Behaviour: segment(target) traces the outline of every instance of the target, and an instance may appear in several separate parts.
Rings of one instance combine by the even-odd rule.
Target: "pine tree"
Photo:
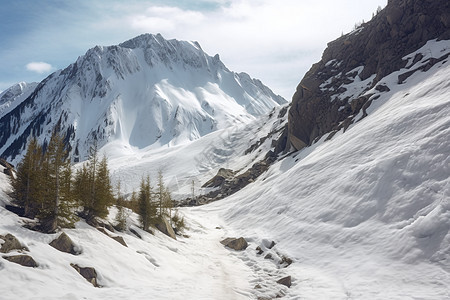
[[[42,165],[43,167],[42,173],[44,180],[42,183],[43,192],[40,198],[41,207],[38,216],[40,220],[41,228],[44,232],[54,232],[58,227],[73,226],[75,219],[72,217],[73,213],[73,200],[71,186],[72,174],[70,164],[67,153],[64,148],[63,138],[55,130],[53,133],[44,156]]]
[[[110,176],[106,156],[103,156],[102,160],[98,163],[97,173],[95,183],[95,195],[93,209],[93,215],[103,218],[108,215],[108,206],[111,206],[114,202],[114,198]]]
[[[96,217],[106,217],[108,213],[108,207],[114,203],[114,199],[106,155],[99,162],[97,145],[95,144],[90,150],[89,161],[77,172],[75,180],[75,193],[77,198],[84,207],[83,216],[86,220],[90,220]]]
[[[140,221],[143,229],[147,231],[149,230],[150,225],[154,223],[157,214],[157,210],[154,202],[153,201],[152,192],[153,194],[152,188],[150,182],[150,178],[148,175],[146,179],[143,178],[141,181],[140,189],[138,197],[138,213],[140,217]]]
[[[14,193],[14,203],[23,208],[25,217],[34,218],[38,212],[39,207],[38,202],[40,191],[40,181],[42,178],[39,173],[40,171],[40,166],[42,158],[42,150],[34,136],[28,144],[26,153],[22,161],[18,164],[16,177],[12,179],[12,185]]]
[[[122,194],[121,189],[121,184],[120,179],[117,183],[116,190],[117,195],[116,196],[116,202],[117,212],[115,220],[116,222],[116,228],[120,231],[125,231],[127,227],[127,216],[125,212],[124,204],[125,200]]]

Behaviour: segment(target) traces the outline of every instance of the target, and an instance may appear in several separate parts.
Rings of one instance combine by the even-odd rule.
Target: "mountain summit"
[[[30,134],[38,136],[41,143],[48,141],[51,130],[56,126],[63,132],[74,156],[79,160],[85,160],[89,146],[95,140],[100,147],[109,142],[118,142],[120,146],[141,148],[178,144],[196,139],[209,133],[236,123],[245,123],[281,104],[287,103],[282,97],[276,95],[258,80],[251,78],[247,73],[235,73],[226,68],[217,55],[213,57],[205,53],[197,42],[166,40],[160,35],[144,34],[118,45],[105,47],[97,46],[89,50],[74,63],[63,70],[56,71],[41,82],[30,95],[14,108],[0,115],[0,156],[13,160],[24,146]]]

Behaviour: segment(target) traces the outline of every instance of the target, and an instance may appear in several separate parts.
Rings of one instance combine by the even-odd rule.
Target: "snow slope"
[[[370,108],[368,116],[352,126],[347,132],[338,134],[330,141],[321,141],[277,163],[258,181],[226,199],[208,206],[235,228],[238,235],[245,235],[253,240],[272,239],[295,261],[289,270],[294,282],[289,294],[292,298],[309,299],[448,299],[450,295],[450,89],[449,80],[450,64],[448,57],[426,72],[417,71],[402,84],[397,84],[397,77],[404,69],[383,79],[392,91],[380,95]],[[430,42],[418,51],[440,57],[450,52],[450,41]],[[412,53],[407,59],[416,56]]]

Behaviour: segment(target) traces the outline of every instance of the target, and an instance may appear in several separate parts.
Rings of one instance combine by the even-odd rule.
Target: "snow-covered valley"
[[[403,69],[380,80],[390,91],[368,91],[374,99],[367,116],[326,141],[324,137],[312,145],[297,152],[285,154],[254,182],[225,199],[202,206],[179,208],[189,227],[176,241],[157,231],[152,235],[139,229],[136,215],[129,214],[128,224],[141,235],[142,240],[132,233],[109,232],[113,236],[122,236],[129,247],[124,246],[82,221],[77,223],[77,228],[64,230],[82,250],[80,255],[61,253],[47,244],[60,234],[42,234],[22,227],[24,220],[3,207],[9,200],[8,176],[0,173],[0,235],[12,233],[29,249],[28,253],[40,264],[37,268],[25,268],[0,257],[0,299],[270,299],[281,295],[285,299],[448,299],[450,295],[450,89],[449,82],[450,64],[448,57],[427,70],[414,72],[399,85],[397,78]],[[195,180],[196,194],[205,192],[199,187],[223,168],[243,171],[264,156],[272,146],[270,138],[251,153],[245,154],[248,148],[270,132],[285,124],[286,117],[278,118],[281,108],[277,108],[269,115],[264,115],[250,122],[215,131],[193,141],[173,146],[138,148],[116,139],[101,149],[108,155],[113,178],[122,182],[127,193],[138,188],[141,177],[162,170],[175,198],[181,199],[190,195],[191,181]],[[450,51],[449,41],[431,42],[417,51],[424,54],[415,64],[418,68],[431,57],[440,58]],[[101,288],[95,288],[71,268],[70,263],[96,268]],[[222,239],[235,236],[245,238],[250,245],[243,251],[232,251],[219,243]],[[288,288],[275,282],[285,276],[292,276],[292,286]],[[292,265],[279,264],[283,257],[292,259]],[[111,208],[110,220],[114,219],[115,208]],[[413,59],[415,52],[404,59]],[[258,245],[264,253],[257,254]],[[268,249],[273,240],[277,245]]]

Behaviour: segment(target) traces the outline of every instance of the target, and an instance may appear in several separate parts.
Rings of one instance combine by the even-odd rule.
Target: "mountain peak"
[[[100,148],[109,143],[115,143],[127,147],[135,147],[139,148],[167,146],[188,142],[217,130],[227,128],[233,124],[247,123],[260,115],[267,113],[274,107],[288,102],[281,97],[276,95],[259,81],[244,73],[235,73],[226,68],[217,55],[212,57],[203,51],[198,42],[191,42],[165,39],[159,34],[144,34],[117,45],[109,46],[96,46],[90,49],[74,63],[65,69],[52,74],[39,84],[40,88],[35,90],[26,101],[21,101],[22,109],[0,117],[0,155],[13,160],[25,144],[30,134],[37,135],[41,143],[48,138],[48,134],[55,125],[66,133],[66,139],[70,145],[74,156],[82,160],[86,157],[89,147],[96,140]],[[24,112],[29,114],[25,117],[20,117]]]

